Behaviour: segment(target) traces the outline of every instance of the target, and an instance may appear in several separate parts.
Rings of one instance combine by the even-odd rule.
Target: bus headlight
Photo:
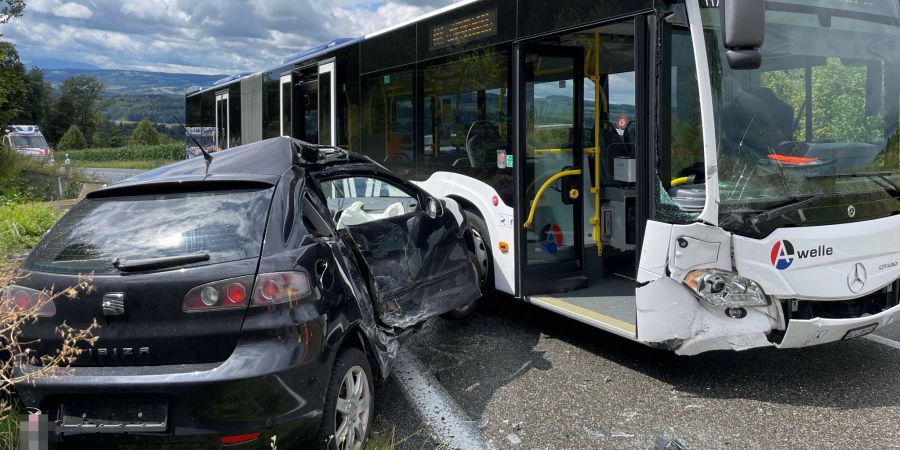
[[[766,306],[771,303],[760,286],[755,282],[732,272],[713,269],[703,269],[689,272],[685,277],[684,284],[693,290],[699,299],[712,306],[728,308],[737,307]]]

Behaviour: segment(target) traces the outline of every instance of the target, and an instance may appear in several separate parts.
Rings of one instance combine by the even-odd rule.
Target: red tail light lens
[[[3,290],[2,302],[0,302],[0,308],[7,312],[23,312],[31,310],[35,310],[38,317],[53,317],[56,313],[55,305],[48,295],[43,292],[28,288],[14,285],[11,285]]]
[[[195,287],[188,292],[183,301],[182,310],[189,313],[247,308],[248,303],[247,294],[253,281],[253,275],[222,280]]]
[[[232,445],[244,443],[248,442],[253,441],[259,438],[261,434],[260,432],[250,433],[238,435],[222,436],[218,439],[224,445]]]
[[[243,304],[246,299],[246,289],[243,284],[237,283],[233,283],[228,286],[227,293],[227,297],[228,301],[234,304]]]
[[[283,303],[291,303],[310,299],[314,297],[309,278],[305,272],[281,272],[277,273],[260,274],[257,278],[255,285],[256,287],[253,296],[252,306],[268,306]]]

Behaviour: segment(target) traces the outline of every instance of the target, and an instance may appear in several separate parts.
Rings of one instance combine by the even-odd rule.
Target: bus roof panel
[[[355,43],[363,40],[363,37],[355,37],[351,38],[339,38],[324,44],[319,45],[289,56],[282,61],[283,64],[294,63],[315,58],[330,51],[338,49]]]

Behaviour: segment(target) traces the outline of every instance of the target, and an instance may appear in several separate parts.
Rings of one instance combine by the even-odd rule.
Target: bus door
[[[320,103],[319,88],[319,77],[318,72],[301,78],[296,89],[295,108],[296,115],[299,119],[294,126],[294,136],[304,141],[316,144],[320,143],[319,140],[319,107]]]
[[[293,74],[288,74],[280,77],[280,135],[290,137],[292,136],[292,116],[293,110],[292,101],[293,95],[292,91],[293,85]]]
[[[631,338],[636,336],[636,260],[640,243],[637,178],[638,166],[639,111],[635,37],[639,28],[635,20],[630,19],[545,38],[542,42],[558,42],[558,46],[522,47],[519,53],[519,162],[519,248],[520,291],[525,300],[603,329]]]
[[[229,138],[230,134],[229,123],[229,94],[227,93],[221,93],[216,95],[216,106],[215,110],[216,130],[215,143],[217,150],[224,150],[229,148]]]
[[[583,222],[582,162],[583,143],[581,138],[583,101],[583,88],[581,80],[584,53],[577,48],[525,46],[522,50],[520,105],[520,146],[519,153],[524,173],[519,184],[520,197],[524,200],[519,223],[523,225],[524,249],[519,256],[524,259],[523,281],[526,294],[552,290],[568,281],[583,285],[583,249],[584,243]],[[574,289],[584,286],[569,286]]]
[[[331,62],[318,66],[318,143],[322,145],[326,145],[337,146],[337,128],[336,105],[337,98],[335,62]]]

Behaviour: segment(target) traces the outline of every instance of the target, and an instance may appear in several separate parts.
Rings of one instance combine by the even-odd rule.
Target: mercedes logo
[[[854,205],[850,205],[847,210],[847,213],[850,218],[851,218],[855,217],[856,213],[856,209]]]
[[[850,270],[848,274],[848,286],[851,292],[857,294],[863,291],[867,282],[867,273],[864,265],[860,263],[856,263]]]

